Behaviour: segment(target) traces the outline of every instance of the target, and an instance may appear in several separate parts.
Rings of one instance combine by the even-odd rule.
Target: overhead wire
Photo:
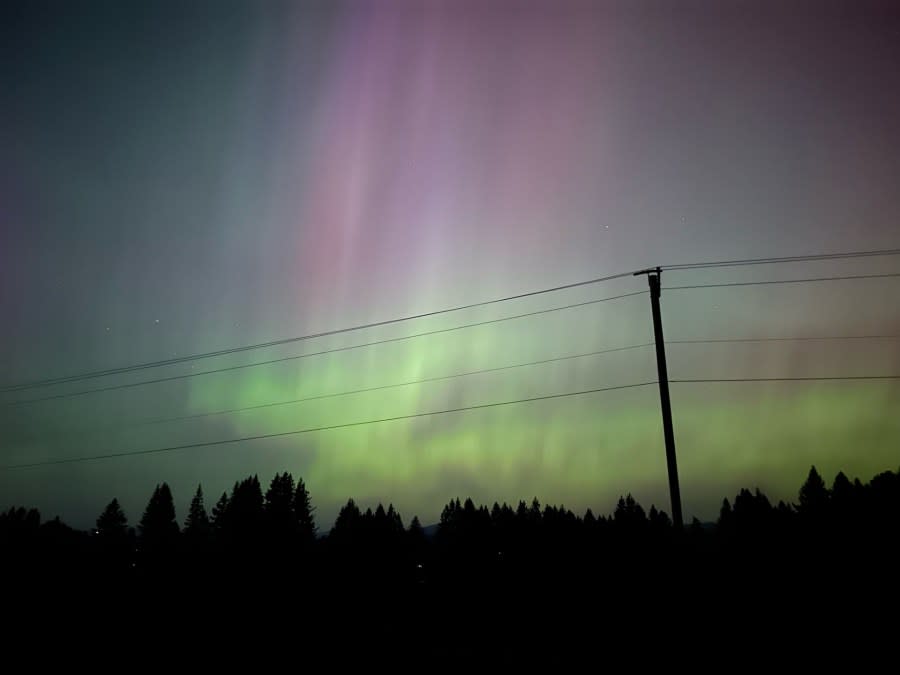
[[[251,344],[111,368],[35,380],[0,386],[0,393],[19,391],[129,373],[147,369],[179,364],[281,345],[405,322],[570,289],[633,276],[635,271],[610,275],[482,301],[367,323]],[[673,271],[749,265],[803,262],[900,255],[900,249],[879,249],[864,251],[824,253],[808,255],[710,261],[660,266],[660,269]],[[781,280],[769,282],[742,282],[720,285],[755,285],[759,283],[797,283],[804,280]],[[857,275],[855,276],[813,279],[807,281],[830,280],[841,278],[875,278],[894,275]],[[716,285],[697,285],[668,287],[673,290],[707,287],[716,287]]]
[[[404,381],[400,382],[326,393],[253,405],[176,416],[162,417],[133,421],[117,425],[86,429],[75,429],[76,432],[87,433],[170,423],[239,413],[332,398],[392,389],[516,369],[649,347],[654,346],[653,342],[643,343],[542,359],[494,367]],[[785,342],[802,341],[824,341],[900,339],[900,335],[859,335],[855,336],[808,336],[786,337],[724,338],[692,339],[666,339],[666,344],[684,345],[697,344]]]
[[[627,272],[516,294],[488,300],[383,320],[263,342],[223,349],[118,367],[19,383],[0,387],[0,392],[16,391],[103,377],[238,353],[289,344],[323,337],[327,337],[431,317],[561,291],[632,276],[632,272]]]
[[[854,335],[850,336],[817,336],[773,337],[733,338],[682,339],[666,339],[666,345],[673,344],[705,344],[728,343],[754,343],[777,342],[808,341],[836,341],[859,340],[881,340],[900,339],[900,335]]]
[[[63,458],[0,466],[0,470],[12,470],[73,463],[170,452],[291,436],[310,433],[370,425],[424,417],[487,409],[518,404],[543,401],[647,386],[657,383],[654,381],[582,390],[466,406],[344,423],[303,428],[287,431],[169,446],[130,451],[111,452],[89,456]]]
[[[861,380],[889,380],[900,379],[900,374],[890,374],[886,375],[833,376],[825,376],[793,377],[789,376],[779,377],[737,378],[703,378],[681,379],[669,379],[669,383],[717,383],[740,382],[774,382],[797,381],[838,381]]]
[[[662,290],[679,290],[732,287],[805,283],[848,280],[891,278],[900,277],[900,273],[882,273],[878,274],[846,275],[790,279],[766,280],[695,284],[688,285],[664,286]]]
[[[809,262],[900,255],[899,248],[848,252],[840,252],[790,256],[766,257],[758,258],[723,260],[678,264],[661,266],[661,269],[674,271],[681,270],[702,269],[724,267],[787,263]]]
[[[426,336],[446,333],[486,325],[546,314],[646,294],[647,289],[619,295],[539,310],[503,317],[395,337],[301,354],[282,357],[246,364],[240,364],[190,373],[186,373],[136,382],[131,382],[28,399],[17,400],[5,403],[6,406],[18,406],[54,400],[64,399],[161,383],[181,380],[208,375],[257,367],[379,345],[404,341]]]
[[[365,324],[198,354],[22,383],[0,388],[4,392],[68,383],[221,356],[424,318],[631,276],[633,273],[623,273],[485,301]],[[655,381],[583,390],[380,418],[271,433],[131,451],[105,453],[96,455],[1,466],[5,470],[151,454],[237,443],[482,409],[653,385]],[[646,290],[434,330],[303,354],[137,382],[133,382],[6,403],[13,406],[84,395],[261,366],[443,333],[595,304],[645,294]],[[425,383],[651,346],[653,342],[634,345],[414,380],[224,410],[139,422],[135,426],[206,417]],[[664,266],[658,269],[678,271],[749,265],[804,262],[895,255],[900,254],[900,249],[734,260],[725,260]],[[669,379],[672,384],[707,383],[897,380],[900,374],[833,376]],[[840,275],[792,279],[762,280],[668,286],[664,290],[673,290],[819,282],[900,277],[900,272],[870,274]],[[668,340],[668,344],[694,344],[834,340],[898,339],[897,335],[859,335],[855,336],[818,336],[698,339]]]
[[[151,425],[231,414],[339,397],[448,380],[545,364],[643,348],[653,346],[652,342],[613,348],[513,364],[400,382],[315,395],[273,402],[180,416],[156,418],[119,426],[133,427]]]

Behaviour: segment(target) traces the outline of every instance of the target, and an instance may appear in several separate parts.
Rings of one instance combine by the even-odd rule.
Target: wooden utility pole
[[[660,397],[668,472],[671,506],[673,521],[676,530],[683,530],[683,520],[672,417],[671,411],[665,350],[660,307],[661,283],[661,268],[657,267],[636,272],[634,276],[646,274],[649,282],[656,351]]]

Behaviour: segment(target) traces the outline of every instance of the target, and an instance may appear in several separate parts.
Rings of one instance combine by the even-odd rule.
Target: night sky
[[[896,3],[554,2],[3,2],[0,18],[0,378],[4,385],[239,346],[434,310],[656,265],[900,247],[900,6]],[[526,318],[248,369],[24,405],[24,399],[260,361],[423,332],[647,289],[641,276],[358,332],[84,382],[0,394],[0,464],[7,465],[246,436],[656,380],[652,347],[238,413],[151,424],[139,423],[402,382],[650,342],[653,333],[647,294]],[[625,491],[669,510],[658,390],[645,387],[176,452],[0,472],[0,508],[22,503],[85,528],[115,495],[134,524],[157,482],[171,483],[181,520],[198,481],[211,501],[242,476],[288,470],[305,479],[325,529],[349,496],[366,506],[391,501],[405,517],[433,523],[449,498],[470,496],[482,502],[537,498],[606,514]],[[887,380],[671,385],[685,517],[714,518],[723,496],[757,485],[775,499],[791,499],[813,462],[829,481],[838,469],[863,478],[900,466],[900,383]],[[663,317],[667,339],[900,335],[900,279],[891,279],[663,291]],[[900,340],[884,339],[668,346],[671,378],[710,378],[896,374],[900,371]],[[900,271],[900,257],[663,273],[664,286]]]

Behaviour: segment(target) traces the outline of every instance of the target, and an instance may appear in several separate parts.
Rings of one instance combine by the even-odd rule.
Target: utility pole
[[[678,532],[683,529],[683,519],[676,456],[674,435],[669,392],[665,350],[660,307],[661,283],[661,268],[657,267],[635,272],[635,276],[646,274],[649,282],[656,351],[660,397],[669,481],[671,507],[674,526]]]

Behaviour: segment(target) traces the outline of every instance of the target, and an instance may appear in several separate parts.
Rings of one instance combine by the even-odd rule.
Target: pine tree
[[[626,497],[622,497],[618,500],[614,515],[614,520],[617,525],[622,526],[627,529],[638,527],[646,523],[647,517],[644,510],[629,492]]]
[[[417,516],[414,516],[411,521],[408,530],[406,530],[406,543],[407,549],[412,557],[412,561],[416,566],[417,574],[422,568],[423,560],[427,543],[425,533]]]
[[[106,539],[119,539],[124,540],[127,535],[127,519],[116,498],[114,497],[97,519],[96,524],[98,535]]]
[[[103,554],[99,564],[110,571],[117,568],[121,570],[127,569],[133,558],[133,531],[129,532],[127,519],[117,499],[114,498],[105,508],[96,521],[98,550]]]
[[[197,541],[202,541],[208,537],[211,529],[210,522],[205,509],[202,488],[198,483],[198,488],[191,502],[188,515],[184,525],[184,534],[191,539]]]
[[[801,488],[799,492],[799,502],[798,511],[804,516],[817,518],[822,516],[827,508],[830,495],[824,481],[819,474],[814,466],[812,466],[809,473],[806,481]]]
[[[213,531],[219,533],[225,530],[229,500],[227,492],[223,492],[213,508],[211,514],[211,521],[210,523]]]
[[[540,523],[542,514],[541,511],[541,506],[539,500],[535,496],[532,501],[529,513],[529,520],[532,525],[536,525]]]
[[[309,544],[315,540],[317,529],[315,522],[314,515],[315,508],[311,504],[311,499],[308,491],[302,478],[298,477],[293,499],[293,506],[294,516],[297,526],[301,542]]]
[[[146,549],[152,553],[171,549],[174,545],[179,533],[172,494],[168,485],[164,482],[156,487],[148,503],[139,525],[142,540]]]
[[[671,527],[672,523],[669,517],[665,511],[659,510],[656,509],[655,505],[651,505],[648,517],[648,521],[655,532],[660,533],[668,531]]]
[[[412,542],[417,543],[425,540],[425,536],[424,529],[423,529],[417,516],[414,516],[411,521],[408,530],[409,537]]]
[[[701,536],[703,533],[703,527],[701,522],[695,515],[692,519],[689,530],[692,536]]]
[[[261,535],[264,518],[264,500],[258,477],[255,475],[236,483],[228,502],[225,521],[225,531],[234,541],[239,542],[246,547],[255,543]]]
[[[519,521],[524,522],[527,517],[528,513],[528,508],[524,500],[520,500],[517,506],[516,511],[516,516]]]
[[[294,541],[297,531],[293,510],[294,480],[290,473],[286,472],[282,474],[276,474],[272,480],[270,486],[265,495],[264,510],[266,530],[271,542],[280,546],[288,545]]]
[[[401,517],[398,511],[395,510],[392,503],[390,503],[387,512],[387,518],[390,529],[393,535],[399,535],[404,532],[404,528]]]
[[[720,513],[717,527],[721,530],[727,530],[732,527],[733,521],[733,511],[729,500],[725,498],[720,509]]]
[[[339,540],[352,540],[357,537],[361,529],[362,517],[360,510],[351,497],[346,505],[341,508],[330,533],[330,537]]]
[[[854,501],[855,493],[853,485],[843,472],[839,472],[835,478],[831,491],[831,499],[834,510],[838,512],[838,517],[845,517],[849,515]]]

